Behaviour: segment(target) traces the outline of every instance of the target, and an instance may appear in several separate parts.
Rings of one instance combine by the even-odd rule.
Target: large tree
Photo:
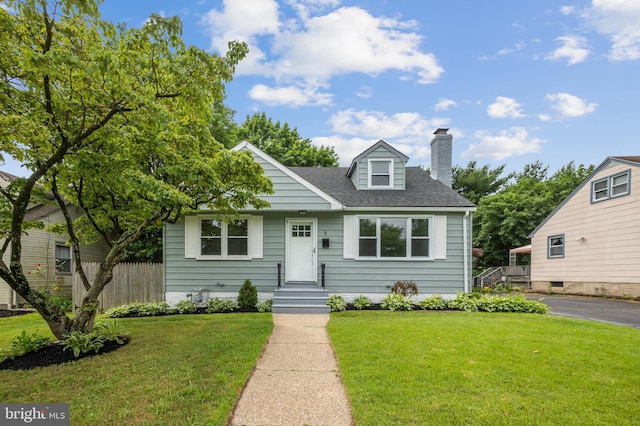
[[[511,173],[503,176],[506,163],[493,169],[488,164],[478,168],[476,161],[470,161],[465,168],[454,166],[452,173],[452,189],[460,194],[470,201],[476,204],[484,197],[498,192],[505,187],[509,180],[513,178],[515,174]]]
[[[528,244],[528,235],[582,182],[593,172],[594,166],[576,166],[572,161],[548,178],[548,167],[539,162],[525,165],[523,172],[516,174],[514,182],[498,193],[484,197],[480,200],[474,220],[479,227],[479,231],[474,236],[475,245],[483,249],[484,255],[478,262],[484,266],[499,266],[508,264],[508,249]]]
[[[221,57],[184,44],[181,37],[181,23],[178,18],[164,18],[154,14],[140,29],[117,26],[99,19],[98,2],[94,0],[26,0],[6,2],[10,11],[0,8],[0,141],[2,155],[9,154],[26,165],[31,174],[0,191],[0,230],[5,238],[2,252],[9,252],[9,265],[0,260],[0,277],[42,315],[56,337],[62,338],[71,331],[89,331],[97,308],[97,297],[111,279],[114,266],[123,259],[126,249],[148,229],[179,218],[204,206],[215,209],[223,218],[248,205],[259,208],[267,205],[257,194],[272,192],[271,184],[249,154],[227,150],[213,138],[209,128],[213,116],[212,107],[224,97],[224,84],[232,79],[235,66],[248,50],[243,43],[230,43],[228,52]],[[53,193],[67,220],[57,229],[69,232],[75,266],[87,293],[72,319],[46,299],[45,295],[30,287],[21,261],[23,233],[31,226],[43,226],[25,222],[25,211],[42,187]],[[87,277],[82,268],[82,243],[103,240],[110,248],[95,277]],[[69,202],[80,207],[82,214],[76,218],[67,207]]]
[[[287,123],[282,124],[278,121],[274,121],[263,112],[247,117],[237,130],[238,141],[246,140],[259,148],[280,162],[287,166],[310,167],[330,167],[338,165],[338,156],[333,148],[324,146],[318,147],[313,145],[310,139],[302,138],[295,127],[291,128]]]

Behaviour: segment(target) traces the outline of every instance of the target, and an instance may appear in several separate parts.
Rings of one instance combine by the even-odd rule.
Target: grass
[[[613,325],[546,315],[449,312],[420,312],[349,311],[332,314],[328,328],[358,425],[560,425],[626,425],[637,424],[640,417],[640,370],[638,366],[640,330]]]
[[[112,353],[80,360],[66,365],[41,368],[28,371],[0,371],[0,402],[38,403],[55,402],[70,403],[71,425],[117,424],[158,425],[224,425],[240,392],[259,356],[272,328],[271,314],[266,314],[182,315],[118,320],[131,335],[132,342]],[[50,335],[47,326],[36,313],[23,316],[0,319],[0,347],[6,347],[13,336],[24,330],[31,331],[39,329],[42,335]]]

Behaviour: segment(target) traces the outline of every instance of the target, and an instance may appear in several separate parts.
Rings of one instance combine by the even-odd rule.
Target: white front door
[[[316,282],[316,223],[315,219],[288,219],[286,229],[287,234],[286,241],[286,262],[285,281],[292,282]]]

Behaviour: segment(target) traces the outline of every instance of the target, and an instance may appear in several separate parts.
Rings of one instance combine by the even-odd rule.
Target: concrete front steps
[[[272,310],[273,313],[305,314],[323,314],[330,313],[330,307],[326,305],[329,297],[328,291],[319,288],[316,283],[291,283],[291,282],[274,291]]]

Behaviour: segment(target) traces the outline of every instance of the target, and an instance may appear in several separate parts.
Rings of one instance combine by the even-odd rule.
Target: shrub
[[[537,313],[543,314],[549,311],[548,306],[538,301],[527,300],[524,295],[510,296],[498,296],[474,293],[459,293],[455,299],[448,302],[448,308],[466,311],[503,312]]]
[[[208,300],[207,305],[207,312],[212,313],[231,312],[239,307],[236,301],[225,299],[221,299],[216,297]]]
[[[420,303],[420,307],[425,310],[439,310],[447,308],[447,302],[439,294],[435,294],[430,297],[423,299]]]
[[[399,310],[412,310],[413,304],[409,297],[394,292],[384,297],[381,305],[382,309],[387,309],[392,311]]]
[[[96,353],[104,346],[104,342],[108,339],[102,335],[97,333],[83,333],[76,331],[70,334],[63,342],[63,350],[72,350],[75,357],[79,357],[80,353],[85,353],[94,350]]]
[[[361,310],[365,308],[370,307],[372,304],[371,300],[365,296],[361,295],[354,299],[354,300],[352,304],[356,309]]]
[[[346,310],[346,303],[343,297],[339,295],[331,295],[326,303],[330,308],[331,312],[343,311]]]
[[[166,314],[170,312],[170,308],[168,304],[164,302],[157,302],[153,303],[147,303],[139,304],[138,311],[139,316],[155,316],[162,315]]]
[[[266,301],[258,303],[257,306],[258,312],[264,313],[265,312],[272,312],[272,308],[273,300],[271,299],[266,300]]]
[[[399,294],[406,297],[410,297],[414,295],[418,295],[418,291],[417,284],[412,281],[397,281],[391,289],[392,293]]]
[[[110,309],[105,312],[105,316],[112,318],[120,318],[134,316],[155,316],[173,313],[168,304],[164,302],[142,303],[137,302],[129,305],[124,305]]]
[[[252,283],[251,280],[246,279],[240,289],[238,297],[237,302],[240,308],[251,308],[256,306],[258,302],[257,289]]]
[[[65,312],[71,312],[73,307],[72,298],[68,296],[57,294],[55,293],[43,292],[43,294],[47,299],[51,303],[55,306],[61,309]]]
[[[129,333],[121,326],[122,325],[115,320],[113,321],[101,322],[95,323],[92,333],[103,337],[109,341],[115,341],[120,344],[124,344],[124,338],[128,337]]]
[[[188,300],[183,300],[176,303],[176,311],[180,314],[189,314],[196,313],[197,311],[197,305],[195,302]]]
[[[30,334],[28,334],[23,330],[20,335],[13,336],[9,347],[0,351],[0,362],[8,358],[11,359],[32,352],[36,351],[45,345],[51,340],[47,337],[39,336],[35,330]]]
[[[478,299],[486,296],[482,296],[478,293],[458,293],[456,298],[448,302],[448,307],[451,309],[461,310],[462,311],[473,312],[478,310]]]

